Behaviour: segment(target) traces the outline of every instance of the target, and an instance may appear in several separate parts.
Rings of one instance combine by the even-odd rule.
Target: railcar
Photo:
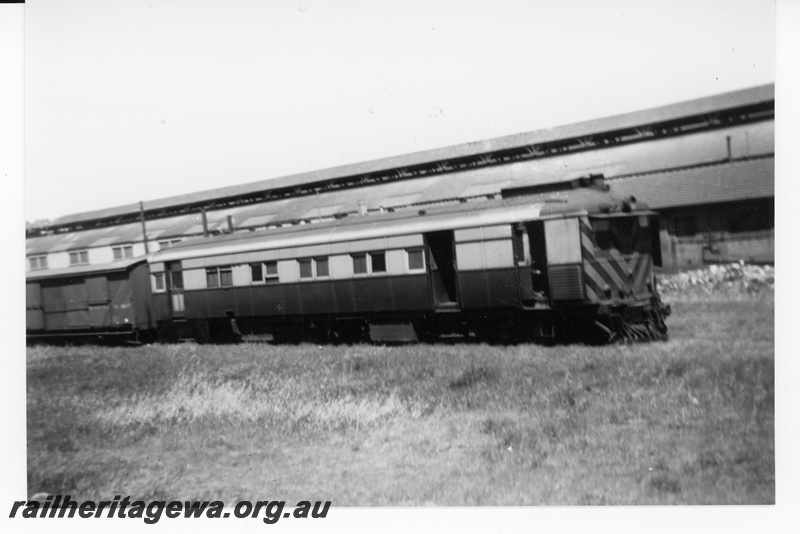
[[[151,296],[148,267],[145,258],[123,260],[101,265],[85,265],[30,272],[26,277],[26,333],[29,341],[88,341],[111,340],[139,343],[153,340],[156,332],[156,323],[151,307]]]
[[[186,242],[148,256],[152,312],[161,340],[192,337],[199,342],[239,339],[250,335],[270,335],[277,341],[314,340],[344,341],[369,340],[380,342],[430,340],[453,334],[495,340],[579,338],[608,341],[615,339],[663,339],[668,334],[664,319],[670,312],[659,300],[654,267],[661,264],[657,214],[638,201],[613,195],[601,176],[591,176],[552,186],[504,190],[501,198],[480,202],[346,218],[338,221],[219,236]]]

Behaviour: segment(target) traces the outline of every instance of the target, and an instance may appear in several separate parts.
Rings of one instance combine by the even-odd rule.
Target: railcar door
[[[454,232],[450,230],[431,232],[424,234],[428,260],[427,264],[430,280],[430,284],[434,307],[439,309],[446,308],[454,308],[458,306],[458,294],[454,247]]]
[[[548,289],[547,284],[547,261],[545,244],[544,221],[534,221],[519,226],[514,229],[514,238],[515,258],[517,262],[520,284],[520,291],[523,304],[527,306],[532,306],[546,301]]]
[[[184,290],[183,275],[181,268],[181,263],[179,262],[171,262],[166,264],[167,284],[168,291],[170,296],[169,300],[171,313],[174,318],[185,318]]]
[[[565,303],[582,301],[585,295],[583,277],[581,235],[579,219],[575,217],[556,219],[544,221],[544,235],[547,269],[547,277],[551,303]]]

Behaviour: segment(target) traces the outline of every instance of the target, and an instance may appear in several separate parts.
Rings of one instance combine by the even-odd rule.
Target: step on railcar
[[[186,242],[149,256],[152,307],[159,335],[165,341],[190,337],[199,342],[236,340],[246,336],[268,335],[278,341],[427,341],[454,334],[498,341],[578,339],[604,341],[619,339],[666,339],[667,330],[664,320],[670,310],[660,303],[653,266],[661,265],[657,215],[639,201],[612,195],[601,176],[593,176],[555,185],[503,190],[503,198],[483,202],[349,218],[333,222],[227,235]]]

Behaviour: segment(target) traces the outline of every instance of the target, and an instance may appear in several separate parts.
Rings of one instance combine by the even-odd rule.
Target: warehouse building
[[[188,238],[274,228],[450,203],[478,202],[503,195],[505,191],[603,173],[612,190],[646,202],[661,213],[662,254],[666,270],[689,268],[710,263],[738,261],[769,263],[774,261],[774,85],[767,85],[637,112],[570,125],[223,188],[61,217],[46,227],[28,229],[26,244],[28,279],[91,271],[94,265],[122,265]]]

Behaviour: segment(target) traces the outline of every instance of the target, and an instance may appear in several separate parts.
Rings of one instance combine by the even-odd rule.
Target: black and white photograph
[[[531,525],[525,518],[500,529],[490,514],[558,510],[575,528],[590,529],[593,509],[656,513],[652,528],[690,527],[681,510],[728,511],[777,532],[776,435],[796,428],[797,418],[776,423],[776,379],[787,369],[776,362],[776,251],[789,249],[785,230],[776,248],[776,100],[783,108],[776,27],[787,3],[751,0],[637,1],[454,1],[36,0],[2,5],[18,49],[21,141],[20,211],[7,226],[13,234],[25,222],[25,338],[21,328],[21,273],[13,275],[7,351],[11,439],[8,498],[1,503],[15,529],[168,524],[168,528],[218,527],[327,529],[344,512],[362,529],[393,528],[415,510],[448,514],[412,528],[510,530]],[[12,254],[21,268],[21,237]]]

